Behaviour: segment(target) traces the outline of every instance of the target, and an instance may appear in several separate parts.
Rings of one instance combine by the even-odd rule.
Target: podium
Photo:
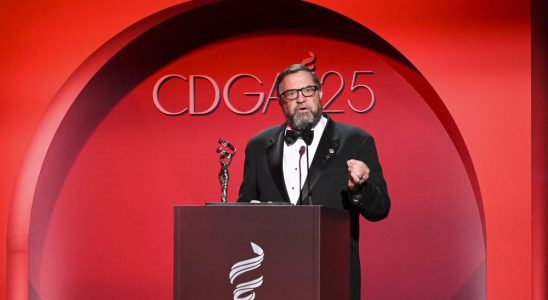
[[[187,206],[175,206],[174,263],[174,298],[178,300],[209,299],[267,299],[303,300],[349,299],[350,275],[350,243],[349,239],[350,231],[348,212],[327,207],[316,206],[264,205],[247,204],[241,205]]]

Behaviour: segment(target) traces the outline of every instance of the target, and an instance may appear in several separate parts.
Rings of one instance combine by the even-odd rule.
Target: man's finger
[[[360,175],[358,173],[354,172],[349,172],[350,177],[353,182],[355,183],[359,183],[360,181]]]

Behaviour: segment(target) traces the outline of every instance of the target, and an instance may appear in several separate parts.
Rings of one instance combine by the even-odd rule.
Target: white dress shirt
[[[290,200],[293,205],[297,203],[300,196],[300,192],[305,183],[309,167],[307,167],[307,155],[306,151],[302,156],[298,153],[303,145],[306,149],[306,144],[303,139],[299,138],[293,145],[289,146],[284,142],[283,155],[283,171],[286,189],[287,189]],[[327,122],[327,119],[323,115],[314,128],[311,128],[314,132],[313,140],[310,146],[308,146],[308,162],[311,164],[319,144],[319,142],[326,126]],[[291,129],[288,124],[287,129]],[[299,168],[299,159],[300,161],[300,171]]]

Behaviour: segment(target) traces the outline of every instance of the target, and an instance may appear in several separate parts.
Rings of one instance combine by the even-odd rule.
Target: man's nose
[[[303,91],[299,91],[297,95],[297,97],[296,101],[299,103],[301,103],[306,102],[307,98],[307,97],[304,96],[302,92]]]

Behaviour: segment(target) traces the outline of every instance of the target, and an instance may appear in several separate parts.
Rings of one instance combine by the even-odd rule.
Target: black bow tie
[[[309,129],[308,130],[298,131],[291,130],[287,130],[284,139],[288,146],[290,146],[294,144],[297,140],[297,139],[302,138],[304,142],[308,145],[312,144],[313,136],[313,131]]]

